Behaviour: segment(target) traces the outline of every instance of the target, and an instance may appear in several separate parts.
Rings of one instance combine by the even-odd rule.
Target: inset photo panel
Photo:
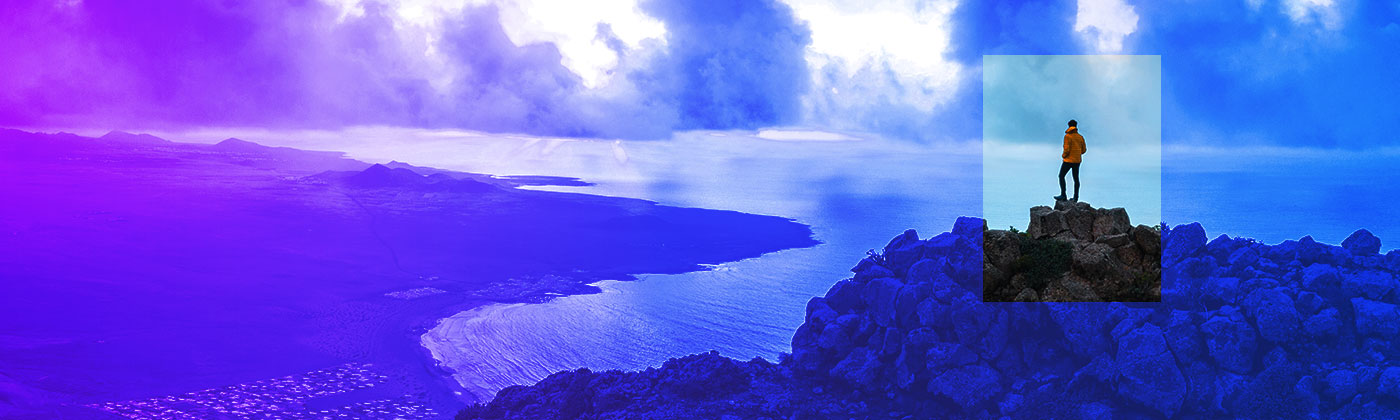
[[[1161,56],[1151,55],[988,55],[983,58],[983,213],[989,229],[984,234],[983,300],[1011,302],[1161,302],[1161,259],[1162,85]]]

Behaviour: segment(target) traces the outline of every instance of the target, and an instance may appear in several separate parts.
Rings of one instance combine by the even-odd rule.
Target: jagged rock
[[[1341,402],[1349,401],[1356,395],[1357,389],[1357,376],[1356,372],[1348,369],[1340,369],[1328,373],[1324,379],[1323,384],[1323,390],[1324,394],[1332,396],[1334,401]]]
[[[1297,336],[1300,320],[1292,298],[1275,287],[1274,289],[1258,289],[1252,292],[1245,298],[1244,310],[1253,317],[1261,337],[1272,342],[1279,343],[1290,341]]]
[[[805,322],[810,324],[827,325],[834,323],[839,314],[830,307],[822,297],[812,297],[809,301],[806,307],[806,314]]]
[[[894,325],[896,312],[896,299],[903,284],[899,279],[886,277],[873,280],[866,284],[861,294],[862,300],[870,310],[871,319],[879,326],[889,326]]]
[[[967,365],[948,370],[932,379],[928,386],[928,391],[937,395],[947,396],[964,409],[972,408],[979,405],[1001,392],[1000,374],[993,369],[980,365]]]
[[[1134,243],[1142,250],[1144,254],[1160,257],[1162,250],[1162,240],[1161,233],[1145,225],[1139,225],[1132,228],[1131,235]]]
[[[956,342],[936,342],[930,344],[925,353],[924,359],[926,364],[926,368],[930,371],[939,371],[954,367],[966,365],[978,361],[978,356],[968,348]]]
[[[984,259],[1001,270],[1009,270],[1012,263],[1021,256],[1020,249],[1020,243],[1017,235],[1006,231],[998,230],[993,230],[985,233],[983,246],[984,254]]]
[[[1395,275],[1387,272],[1376,270],[1363,270],[1341,278],[1342,288],[1348,297],[1363,297],[1373,300],[1381,300],[1395,288],[1397,281]]]
[[[1175,361],[1159,328],[1151,324],[1145,324],[1118,338],[1118,351],[1115,357],[1118,375],[1118,390],[1119,396],[1152,408],[1169,419],[1179,410],[1187,392],[1187,383],[1177,367]]]
[[[1312,292],[1304,291],[1298,293],[1295,305],[1300,314],[1306,316],[1310,316],[1317,313],[1326,303],[1322,297]]]
[[[1376,255],[1379,251],[1381,244],[1381,240],[1365,229],[1359,229],[1345,239],[1342,243],[1342,247],[1354,255],[1362,256],[1371,255]]]
[[[849,383],[858,387],[866,389],[874,388],[879,378],[882,365],[877,353],[869,349],[863,348],[857,348],[851,352],[831,369],[830,376],[843,379]]]
[[[1125,209],[1121,208],[1103,209],[1095,209],[1093,222],[1090,237],[1097,238],[1101,236],[1123,234],[1129,233],[1133,226],[1130,221],[1129,216]]]
[[[1334,308],[1328,308],[1309,317],[1304,323],[1304,329],[1310,336],[1319,338],[1330,337],[1338,334],[1342,325],[1338,311]]]
[[[1384,369],[1378,378],[1377,391],[1382,394],[1395,398],[1400,399],[1400,367],[1392,366]]]
[[[1051,282],[1045,289],[1042,297],[1045,302],[1098,302],[1103,301],[1086,280],[1070,275],[1066,275]]]
[[[1245,320],[1243,315],[1235,308],[1231,306],[1224,306],[1202,324],[1201,328],[1209,355],[1222,369],[1241,374],[1248,373],[1253,367],[1253,357],[1256,347],[1256,334],[1254,330]]]
[[[1076,240],[1092,241],[1094,237],[1093,232],[1095,217],[1094,209],[1087,204],[1081,202],[1069,207],[1064,210],[1064,218],[1070,232]]]
[[[1206,236],[1204,230],[1199,223],[1192,223],[1184,225],[1178,226],[1171,230],[1171,240],[1163,251],[1163,257],[1164,261],[1177,261],[1190,256],[1205,245],[1206,241]]]
[[[1027,232],[1032,239],[1042,239],[1054,236],[1060,233],[1068,230],[1068,225],[1065,219],[1064,213],[1045,206],[1038,206],[1030,208],[1030,224],[1028,225]]]
[[[1095,243],[1086,243],[1080,242],[1074,247],[1072,255],[1072,266],[1074,273],[1086,279],[1098,281],[1107,278],[1125,269],[1116,263],[1112,256],[1112,248],[1103,244]]]
[[[916,230],[910,229],[890,241],[883,250],[882,255],[886,264],[890,270],[896,273],[902,273],[919,260],[924,252],[924,245],[919,239]]]
[[[1111,248],[1117,248],[1133,243],[1128,233],[1119,234],[1106,235],[1098,236],[1095,240],[1096,243],[1103,244]]]
[[[1015,299],[1016,302],[1034,302],[1039,301],[1039,297],[1035,290],[1029,288],[1025,288],[1020,292],[1018,293]]]
[[[839,313],[847,313],[864,308],[865,304],[861,297],[861,284],[851,280],[843,280],[837,282],[829,289],[824,298],[825,303],[833,310]]]
[[[1375,335],[1387,337],[1393,337],[1400,333],[1400,309],[1395,305],[1357,297],[1350,299],[1355,313],[1356,330],[1358,334],[1367,335]]]
[[[1340,283],[1340,278],[1336,269],[1330,265],[1324,264],[1314,264],[1304,269],[1301,275],[1301,280],[1303,287],[1309,290],[1334,290],[1338,288]]]
[[[987,228],[985,219],[973,217],[964,217],[956,219],[951,233],[958,236],[968,238],[978,238]]]

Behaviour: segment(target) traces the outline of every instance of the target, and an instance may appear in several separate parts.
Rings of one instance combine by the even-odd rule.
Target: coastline
[[[99,138],[0,130],[0,149],[8,194],[24,205],[0,210],[0,228],[12,233],[0,239],[0,245],[21,251],[4,256],[2,276],[21,279],[0,302],[15,343],[44,343],[3,352],[0,417],[49,418],[62,415],[112,418],[135,406],[178,413],[197,408],[215,416],[250,390],[294,402],[291,409],[351,413],[403,406],[447,417],[462,405],[451,373],[439,367],[420,339],[442,319],[496,302],[531,302],[599,290],[589,285],[602,279],[634,279],[634,273],[681,273],[780,250],[815,245],[810,227],[785,218],[660,205],[651,201],[514,188],[551,182],[553,178],[530,177],[519,183],[485,175],[435,170],[398,163],[371,165],[333,153],[269,147],[234,139],[211,145],[173,142],[151,136],[115,132]],[[349,374],[313,395],[273,385],[327,372]],[[54,295],[68,296],[62,305],[35,305]],[[571,186],[585,181],[557,179]]]

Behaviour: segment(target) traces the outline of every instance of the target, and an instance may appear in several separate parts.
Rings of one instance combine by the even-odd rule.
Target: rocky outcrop
[[[1025,232],[1010,230],[986,230],[983,235],[983,281],[982,296],[985,301],[1023,302],[1042,301],[1069,302],[1098,301],[1130,301],[1153,302],[1161,300],[1161,237],[1159,228],[1131,224],[1128,213],[1122,208],[1103,209],[1081,202],[1057,201],[1055,207],[1039,206],[1030,209],[1030,222]]]
[[[1400,418],[1400,293],[1397,289],[1400,252],[1374,253],[1369,245],[1350,249],[1318,243],[1309,237],[1272,246],[1223,235],[1208,242],[1199,223],[1162,231],[1163,289],[1160,303],[983,303],[980,297],[982,220],[963,217],[952,231],[923,240],[909,230],[854,266],[853,275],[807,303],[805,321],[793,335],[792,352],[778,363],[702,360],[717,355],[691,356],[640,372],[561,372],[534,386],[507,388],[492,403],[468,409],[460,418],[861,418],[1077,419],[1082,418],[1208,418],[1309,419]],[[712,393],[699,393],[675,382],[708,383]]]

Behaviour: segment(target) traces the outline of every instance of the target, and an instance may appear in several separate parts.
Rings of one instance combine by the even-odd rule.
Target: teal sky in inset
[[[1078,119],[1081,133],[1094,140],[1094,145],[1159,146],[1161,142],[1161,56],[1097,55],[1044,55],[1040,56],[985,56],[984,61],[984,138],[1009,143],[1058,143],[1069,119]]]

